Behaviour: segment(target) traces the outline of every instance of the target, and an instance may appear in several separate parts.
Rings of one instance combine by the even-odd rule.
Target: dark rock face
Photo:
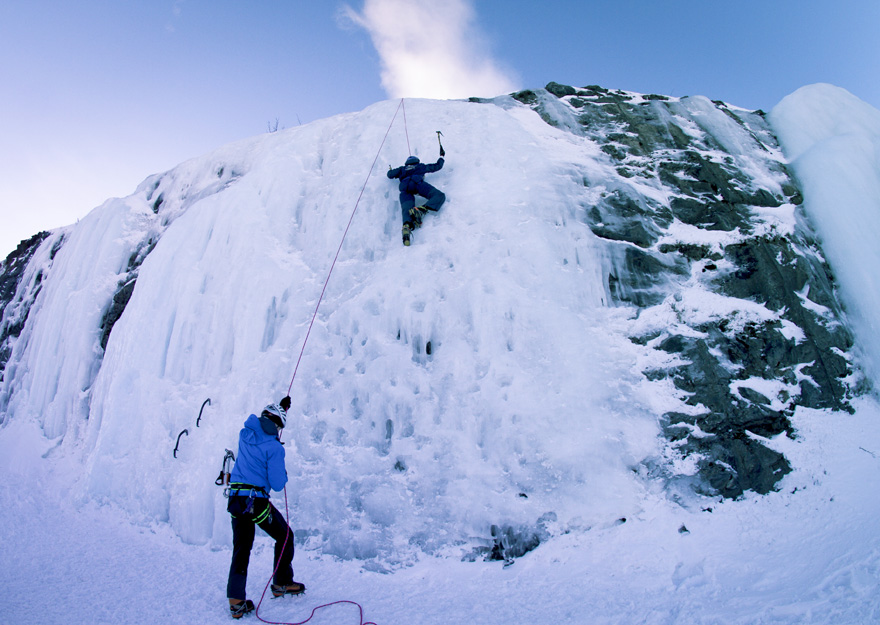
[[[12,352],[13,344],[22,332],[30,309],[42,286],[43,270],[36,270],[29,284],[21,284],[26,276],[26,269],[42,243],[50,236],[48,232],[40,232],[29,239],[22,241],[18,246],[0,265],[0,381],[2,381],[6,365]],[[60,238],[51,251],[49,261],[53,259],[61,244]]]
[[[562,85],[554,82],[550,82],[546,87],[547,91],[560,98],[566,96],[572,96],[577,94],[577,90],[570,86],[566,85]]]
[[[104,313],[100,327],[101,331],[101,338],[100,343],[102,350],[106,349],[112,329],[121,316],[134,291],[140,266],[156,245],[156,241],[151,238],[143,242],[135,250],[129,259],[126,272],[117,285],[117,290]]]
[[[18,246],[0,265],[0,315],[6,308],[14,296],[23,273],[40,244],[48,237],[48,232],[40,232],[29,239],[21,241]]]
[[[102,349],[106,350],[107,343],[114,324],[117,322],[129,301],[134,290],[136,279],[133,278],[122,285],[114,295],[110,306],[107,310],[103,318],[101,326],[102,333],[100,343]]]
[[[613,302],[636,307],[637,318],[650,319],[653,314],[668,313],[663,322],[634,324],[633,342],[669,356],[666,365],[643,372],[650,381],[671,381],[681,393],[683,409],[660,415],[663,433],[676,453],[695,460],[699,470],[697,491],[735,498],[747,490],[767,494],[792,467],[786,458],[763,441],[777,435],[795,435],[789,418],[797,406],[848,411],[854,375],[849,356],[854,341],[842,318],[831,271],[799,206],[803,199],[794,180],[785,169],[776,140],[760,112],[735,110],[721,102],[636,95],[591,86],[580,89],[552,83],[545,89],[513,95],[558,129],[570,129],[596,144],[620,177],[618,188],[605,188],[596,202],[584,207],[584,220],[595,235],[606,242],[612,263],[606,279]],[[694,293],[711,296],[715,303],[703,311]]]

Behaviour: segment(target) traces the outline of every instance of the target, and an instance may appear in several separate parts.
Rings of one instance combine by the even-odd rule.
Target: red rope
[[[316,306],[303,343],[288,390],[287,395],[289,395],[314,323],[321,303],[325,294],[328,284],[357,209],[362,198],[367,184],[371,176],[385,142],[398,113],[403,106],[404,101],[402,98],[390,123],[374,160],[368,173],[340,242],[339,247],[332,263]],[[407,141],[409,145],[408,135],[407,135]]]
[[[401,99],[401,104],[403,111],[404,124],[407,143],[409,155],[412,156],[412,152],[408,135],[408,126],[406,120],[406,113],[404,101],[405,100]]]
[[[288,389],[287,395],[289,396],[313,326],[319,309],[346,237],[353,221],[356,212],[370,178],[398,113],[403,108],[405,129],[406,124],[404,100],[402,98],[399,104],[385,134],[368,173],[356,202],[325,281],[306,334]],[[267,582],[256,609],[256,615],[259,620],[270,625],[303,625],[312,619],[318,610],[332,606],[347,604],[357,606],[360,616],[360,625],[377,625],[371,622],[363,622],[363,607],[354,601],[342,600],[329,603],[314,608],[308,618],[296,623],[267,621],[258,614],[266,593],[280,565],[280,556],[275,565],[272,575]],[[289,509],[286,485],[284,489],[285,505],[285,522],[287,526],[287,531],[281,553],[282,555],[290,538]],[[409,139],[407,130],[407,142],[409,148]]]
[[[377,625],[375,622],[364,622],[364,612],[363,608],[359,603],[349,600],[340,600],[317,606],[311,612],[308,618],[300,622],[271,621],[264,619],[260,616],[259,611],[266,593],[280,565],[280,555],[274,569],[272,575],[267,582],[255,611],[256,616],[260,621],[269,625],[303,625],[311,620],[319,610],[333,606],[346,604],[356,606],[359,611],[359,625]],[[290,536],[289,517],[289,509],[286,485],[284,489],[285,503],[285,520],[288,528],[284,543],[281,552],[282,555]]]

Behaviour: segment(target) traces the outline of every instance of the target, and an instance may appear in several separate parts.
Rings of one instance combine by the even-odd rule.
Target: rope
[[[401,99],[401,106],[403,110],[404,125],[409,155],[412,156],[412,152],[409,139],[408,132],[408,126],[406,120],[406,113],[404,101],[405,100]]]
[[[377,625],[375,622],[364,622],[364,612],[363,608],[359,603],[349,600],[340,600],[317,606],[311,612],[308,618],[300,622],[270,621],[265,619],[260,616],[259,611],[266,593],[280,565],[280,555],[279,559],[275,566],[272,575],[267,582],[255,611],[256,616],[260,621],[269,625],[303,625],[309,622],[314,617],[318,610],[338,605],[352,605],[358,608],[359,614],[359,625]],[[286,485],[284,489],[285,503],[285,520],[288,528],[286,537],[281,551],[282,555],[290,536],[289,517],[289,509]]]
[[[340,243],[324,284],[304,340],[287,393],[289,395],[314,323],[321,303],[325,294],[330,278],[334,269],[343,245],[356,212],[365,190],[367,184],[371,176],[382,149],[399,111],[404,107],[404,121],[406,127],[404,101],[402,98],[390,123],[372,164],[356,202],[350,218],[344,232]],[[407,141],[409,145],[409,140],[407,135]]]
[[[343,245],[352,223],[358,207],[388,136],[399,112],[403,110],[405,130],[409,149],[409,143],[408,130],[406,130],[406,121],[404,100],[401,99],[383,138],[360,192],[326,278],[307,331],[288,389],[287,395],[289,396],[321,303],[323,299],[332,274],[340,254]],[[264,623],[271,625],[303,625],[311,620],[318,610],[332,606],[348,604],[358,607],[360,616],[359,625],[377,625],[371,622],[363,622],[363,607],[354,601],[342,600],[329,603],[314,608],[308,618],[297,623],[268,621],[259,616],[259,611],[268,589],[280,565],[280,555],[272,574],[267,582],[255,611],[257,618]],[[284,553],[287,543],[290,539],[289,508],[286,485],[284,489],[285,507],[285,521],[287,528],[285,540],[280,553]]]

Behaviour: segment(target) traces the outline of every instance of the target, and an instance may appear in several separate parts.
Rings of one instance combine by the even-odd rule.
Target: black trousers
[[[227,588],[227,597],[231,599],[245,600],[248,564],[255,536],[256,524],[275,541],[273,569],[277,566],[274,576],[274,584],[285,586],[293,583],[292,561],[294,554],[294,536],[283,516],[267,499],[263,498],[270,510],[268,515],[258,524],[254,522],[254,513],[232,516],[233,544],[232,562],[230,567]],[[248,497],[230,496],[229,506],[231,510],[243,510]],[[265,510],[258,497],[255,508],[256,516]]]

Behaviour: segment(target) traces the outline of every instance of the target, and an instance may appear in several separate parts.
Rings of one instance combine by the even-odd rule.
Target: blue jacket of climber
[[[418,157],[410,156],[402,167],[391,169],[387,172],[388,179],[399,179],[400,202],[404,227],[416,228],[421,224],[421,219],[427,210],[438,211],[445,201],[446,197],[444,193],[424,181],[425,174],[439,171],[443,166],[445,161],[442,154],[436,163],[430,164],[421,163]],[[426,199],[425,205],[415,208],[415,196],[420,196]]]
[[[285,451],[278,439],[278,425],[270,420],[271,416],[265,409],[261,417],[251,414],[245,422],[239,436],[238,456],[232,472],[231,479],[233,483],[242,483],[262,488],[263,492],[256,495],[268,497],[268,490],[282,491],[287,482],[288,478],[285,466]],[[274,406],[267,406],[268,411]],[[275,413],[280,412],[276,408]]]

